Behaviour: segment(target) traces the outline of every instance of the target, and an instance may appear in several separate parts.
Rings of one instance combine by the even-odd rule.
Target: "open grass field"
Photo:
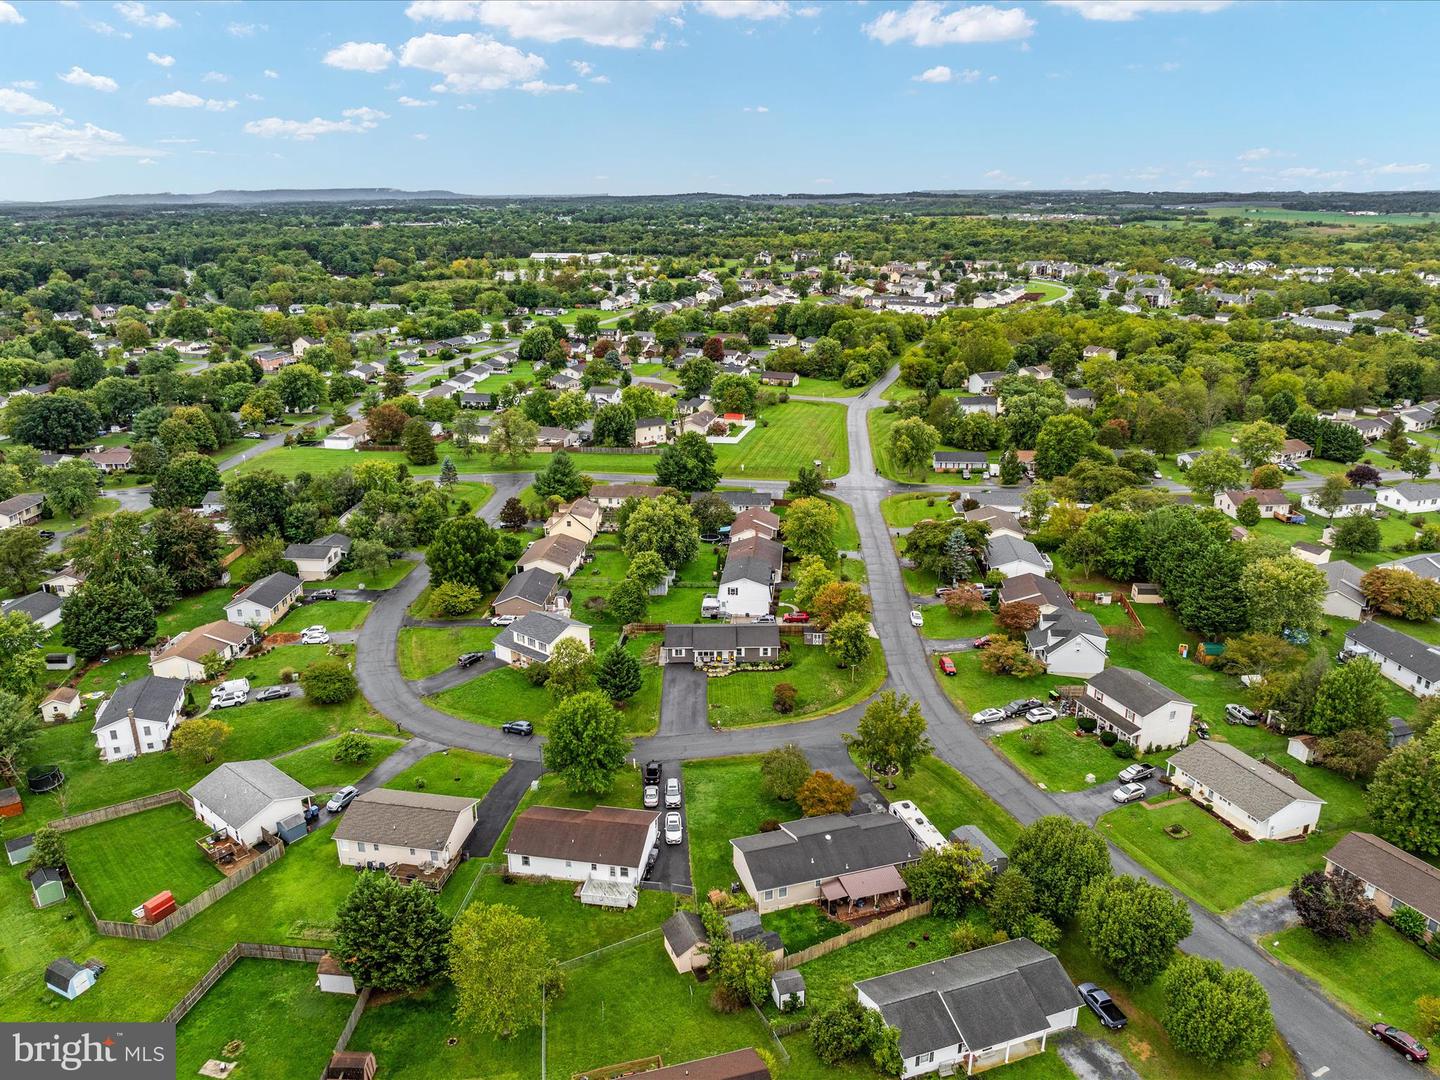
[[[224,1047],[236,1039],[245,1046],[236,1059],[238,1075],[259,1080],[283,1080],[322,1073],[354,1003],[352,996],[320,992],[315,983],[314,965],[300,962],[242,958],[219,980],[181,1022],[177,1030],[177,1075],[195,1076],[208,1059],[225,1059]]]
[[[387,782],[382,786],[395,790],[428,791],[435,794],[446,794],[480,798],[484,796],[509,768],[510,762],[499,758],[458,749],[449,749],[426,756]]]
[[[222,874],[204,856],[194,841],[211,831],[181,804],[160,807],[70,832],[65,837],[67,863],[98,918],[132,922],[131,910],[160,892],[170,890],[180,906],[222,880]]]
[[[813,960],[799,967],[806,981],[807,1011],[819,1012],[849,996],[854,983],[880,975],[946,958],[951,955],[950,935],[957,922],[933,916],[925,916],[884,931]],[[989,931],[988,919],[983,909],[977,908],[967,914],[965,921],[974,923],[981,931]]]
[[[373,737],[367,738],[371,753],[363,761],[353,764],[334,761],[337,738],[276,758],[274,764],[297,781],[318,794],[329,794],[348,784],[352,784],[368,773],[402,745],[401,740]]]
[[[792,644],[789,653],[794,662],[790,668],[777,671],[744,671],[722,678],[708,680],[709,719],[724,728],[763,723],[788,722],[832,712],[864,700],[877,690],[886,677],[883,655],[878,643],[872,643],[871,655],[865,664],[854,669],[840,670],[822,647]],[[777,714],[772,707],[773,689],[782,682],[795,686],[797,697],[795,710],[788,715]]]
[[[958,519],[952,504],[941,493],[912,493],[890,496],[881,501],[881,512],[886,523],[893,527],[909,527],[925,520],[949,521]]]
[[[927,464],[923,469],[904,470],[892,459],[889,444],[889,432],[900,417],[898,413],[892,413],[877,409],[868,414],[869,435],[876,472],[881,476],[895,481],[913,483],[942,483],[959,488],[970,486],[999,486],[998,478],[986,478],[974,477],[968,480],[955,473],[938,473]],[[999,461],[999,451],[992,451],[989,456],[992,461]],[[943,443],[936,448],[941,451],[955,449]]]
[[[971,639],[994,632],[996,628],[993,615],[987,610],[962,614],[953,613],[941,603],[920,606],[924,624],[921,630],[922,637],[936,639]]]
[[[1093,775],[1100,786],[1114,785],[1116,774],[1130,762],[1121,760],[1101,744],[1096,735],[1075,735],[1070,718],[1063,718],[999,735],[991,740],[991,745],[1002,752],[1035,783],[1051,791],[1064,792],[1085,790],[1092,786],[1084,780],[1087,775]],[[1150,753],[1142,759],[1159,767],[1169,757],[1169,753]]]
[[[471,898],[471,904],[507,904],[544,921],[554,954],[561,960],[570,959],[658,927],[676,911],[677,896],[673,893],[655,890],[639,890],[637,907],[628,909],[611,909],[582,905],[575,897],[575,882],[513,878],[508,884],[501,873],[481,873]]]
[[[121,507],[118,499],[103,496],[96,499],[89,510],[77,516],[58,514],[43,520],[40,527],[59,532],[78,528],[97,516],[115,512]]]
[[[220,587],[180,599],[157,617],[157,636],[171,636],[210,622],[225,620],[224,606],[238,590],[238,585]]]
[[[1024,287],[1027,292],[1041,293],[1043,298],[1037,303],[1043,303],[1060,298],[1065,295],[1066,291],[1065,287],[1054,282],[1034,279],[1025,282]]]
[[[944,676],[936,667],[936,676],[943,690],[958,707],[970,714],[985,708],[1001,706],[1014,699],[1031,697],[1044,699],[1050,690],[1056,686],[1076,683],[1081,680],[1043,674],[1019,680],[1012,676],[995,676],[984,672],[980,665],[981,653],[974,651],[950,654],[956,668],[956,676]]]
[[[420,679],[440,672],[454,665],[458,656],[465,652],[488,650],[502,628],[485,626],[458,626],[451,628],[408,627],[400,629],[396,645],[398,660],[402,677],[411,680]]]
[[[325,581],[308,582],[304,585],[307,590],[319,588],[342,589],[360,588],[384,590],[392,588],[410,574],[418,564],[415,560],[394,560],[386,569],[378,574],[368,573],[360,571],[348,571]],[[488,485],[473,485],[479,487],[488,487]]]
[[[1382,213],[1371,216],[1359,216],[1337,211],[1320,211],[1294,210],[1277,207],[1205,207],[1205,216],[1210,219],[1237,218],[1248,221],[1277,222],[1334,226],[1347,225],[1359,228],[1369,228],[1381,225],[1413,225],[1436,224],[1440,219],[1431,214],[1419,213]]]
[[[271,633],[299,633],[309,625],[324,625],[328,631],[358,630],[370,612],[371,604],[363,601],[322,601],[294,609],[270,630]]]
[[[741,756],[688,762],[683,764],[683,782],[693,884],[697,895],[703,896],[711,888],[727,888],[736,877],[732,862],[730,839],[755,834],[764,820],[786,821],[803,816],[796,803],[773,799],[760,788],[760,756]]]

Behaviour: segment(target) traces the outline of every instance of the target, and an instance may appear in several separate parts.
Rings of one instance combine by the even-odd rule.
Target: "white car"
[[[328,632],[324,626],[315,625],[304,629],[301,633],[301,643],[307,645],[321,645],[328,644],[330,640]]]
[[[910,622],[912,626],[918,628],[923,627],[924,623],[922,612],[913,609],[910,613]]]
[[[660,797],[658,785],[645,785],[643,795],[643,805],[647,808],[658,808],[660,804]]]
[[[667,845],[679,845],[683,839],[683,830],[681,816],[678,812],[670,812],[665,815],[664,835]]]
[[[1041,706],[1027,711],[1025,717],[1028,722],[1033,724],[1040,723],[1055,719],[1058,714],[1055,709],[1047,706]]]
[[[665,804],[666,808],[677,808],[681,806],[682,802],[681,791],[678,779],[672,777],[666,780],[665,787]]]
[[[211,701],[211,709],[222,709],[242,705],[247,701],[247,694],[239,692],[232,692],[215,696]]]
[[[517,616],[511,615],[496,615],[489,620],[491,626],[498,627],[505,627],[516,621]]]
[[[1112,798],[1116,803],[1124,804],[1136,801],[1145,797],[1146,793],[1145,785],[1140,783],[1129,783],[1117,788],[1112,794]]]
[[[1006,711],[1002,708],[986,708],[972,714],[972,722],[978,725],[982,725],[999,721],[1006,718]]]

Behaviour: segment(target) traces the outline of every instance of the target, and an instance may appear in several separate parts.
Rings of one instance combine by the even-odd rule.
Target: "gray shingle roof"
[[[1043,557],[1038,549],[1030,541],[1006,535],[997,535],[989,538],[987,544],[987,562],[991,567],[1015,561],[1022,561],[1041,566],[1045,565]]]
[[[124,720],[133,708],[136,719],[160,723],[168,720],[178,701],[183,698],[185,683],[179,679],[147,675],[132,682],[120,684],[99,712],[92,727],[92,733]]]
[[[708,940],[703,923],[697,913],[686,911],[680,911],[667,920],[661,927],[662,933],[671,951],[677,956],[681,955],[698,944]]]
[[[233,599],[230,604],[246,601],[250,601],[266,608],[274,608],[288,595],[301,587],[301,582],[299,578],[284,572],[276,572],[254,582]]]
[[[44,591],[37,591],[15,599],[5,601],[1,609],[6,614],[17,612],[29,616],[32,620],[37,621],[62,607],[62,598],[56,594]]]
[[[1440,870],[1378,837],[1366,832],[1350,832],[1325,857],[1333,864],[1369,883],[1377,886],[1392,897],[1433,919],[1440,919]]]
[[[207,807],[233,829],[244,825],[276,800],[310,797],[313,793],[266,760],[247,760],[222,764],[188,790],[193,800]]]
[[[441,849],[460,819],[467,817],[473,822],[472,809],[478,800],[474,798],[385,789],[381,788],[361,794],[347,809],[333,836],[337,840],[352,840],[420,849]]]
[[[0,502],[0,515],[11,515],[34,506],[42,505],[44,501],[44,495],[31,493],[18,495]]]
[[[1394,485],[1393,490],[1408,499],[1414,501],[1426,500],[1440,498],[1440,483],[1410,482],[1402,482]]]
[[[840,874],[909,863],[922,853],[909,829],[902,820],[887,814],[865,814],[854,816],[833,814],[783,823],[778,831],[737,838],[730,842],[744,857],[756,887],[762,890],[834,877]]]
[[[1188,699],[1141,672],[1122,667],[1110,667],[1091,678],[1089,684],[1109,699],[1113,699],[1140,716],[1145,716],[1172,701],[1193,704]]]
[[[1352,641],[1415,674],[1432,682],[1440,682],[1440,651],[1415,638],[1373,621],[1360,623],[1346,633],[1347,643]]]
[[[1428,579],[1435,580],[1440,580],[1440,554],[1432,553],[1422,553],[1398,560],[1383,564],[1383,568],[1390,569],[1404,569]]]
[[[1334,560],[1319,566],[1327,580],[1327,592],[1335,592],[1364,606],[1367,601],[1360,587],[1360,583],[1365,573],[1349,562],[1342,560]]]
[[[510,599],[521,598],[537,605],[543,605],[554,591],[559,581],[558,576],[552,572],[537,568],[531,568],[518,573],[509,579],[494,602],[497,605]]]
[[[1170,765],[1212,790],[1256,820],[1264,822],[1296,800],[1322,803],[1326,802],[1274,769],[1229,744],[1202,740],[1191,744],[1170,758]]]
[[[732,650],[740,648],[779,647],[779,632],[777,626],[770,624],[672,624],[665,627],[664,648],[696,648],[704,650]]]

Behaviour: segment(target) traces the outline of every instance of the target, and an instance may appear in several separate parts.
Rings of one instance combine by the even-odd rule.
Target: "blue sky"
[[[1109,187],[1141,190],[1400,189],[1435,187],[1440,152],[1427,86],[1440,19],[1440,5],[1134,0],[1062,0],[1053,3],[829,2],[818,0],[413,0],[394,3],[47,3],[0,0],[0,199],[54,199],[120,192],[282,187],[446,188],[470,194],[848,191],[973,188]]]

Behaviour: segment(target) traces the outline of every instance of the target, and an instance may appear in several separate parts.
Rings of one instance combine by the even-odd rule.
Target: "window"
[[[617,877],[617,868],[612,865],[608,867],[609,871],[609,876],[613,878]]]
[[[916,1065],[921,1065],[933,1062],[934,1058],[934,1052],[928,1052],[918,1055],[915,1059]]]
[[[774,890],[766,890],[763,895],[764,900],[770,900],[774,898]]]
[[[112,728],[110,732],[110,736],[112,741],[119,741],[119,733],[118,729]]]
[[[416,853],[416,849],[412,847],[409,850],[409,854],[413,857]]]
[[[530,857],[527,855],[521,855],[521,866],[530,866]]]
[[[565,867],[567,870],[572,868],[572,861],[567,859],[565,862]]]
[[[431,861],[438,861],[439,856],[439,852],[433,850],[429,850],[429,856]]]
[[[628,878],[629,874],[629,867],[620,867],[620,878]]]
[[[781,899],[788,895],[788,887],[780,887],[778,890],[778,895]]]
[[[589,865],[592,872],[599,870],[598,869],[598,864],[593,863]]]

